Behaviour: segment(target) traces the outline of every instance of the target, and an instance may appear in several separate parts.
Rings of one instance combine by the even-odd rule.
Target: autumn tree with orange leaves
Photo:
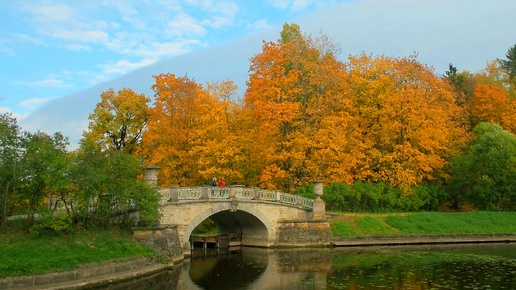
[[[444,168],[451,158],[460,151],[467,141],[467,133],[457,120],[461,109],[455,104],[454,88],[447,82],[436,76],[430,68],[418,62],[416,57],[393,58],[381,56],[377,58],[363,54],[357,57],[349,57],[349,76],[347,80],[351,89],[359,116],[359,129],[364,137],[361,141],[365,160],[358,179],[376,182],[384,182],[392,186],[406,188],[423,182],[442,179],[446,176]]]
[[[144,133],[142,154],[147,164],[161,166],[159,182],[164,186],[175,185],[193,185],[198,177],[198,173],[195,167],[190,161],[192,150],[199,142],[199,137],[203,132],[209,122],[210,110],[215,100],[200,87],[197,83],[186,76],[177,78],[174,74],[161,74],[154,77],[156,81],[152,88],[155,93],[155,102],[149,113],[148,130]]]
[[[229,182],[239,184],[246,184],[245,175],[252,167],[247,161],[245,154],[245,148],[249,142],[243,140],[247,127],[245,127],[245,119],[241,112],[241,105],[235,100],[237,87],[233,82],[229,81],[220,82],[208,83],[206,86],[206,90],[212,97],[215,101],[211,107],[210,116],[211,123],[207,123],[202,141],[192,149],[192,154],[196,156],[196,161],[199,165],[198,169],[202,181],[206,181],[211,180],[214,176],[218,178],[223,177]]]
[[[354,131],[350,129],[351,118],[348,112],[350,101],[346,99],[343,78],[345,73],[343,64],[334,57],[339,50],[325,35],[315,38],[309,35],[302,35],[297,24],[285,24],[277,42],[264,42],[262,52],[251,59],[250,76],[244,99],[245,108],[252,117],[253,122],[249,132],[255,141],[250,144],[252,153],[251,160],[257,167],[259,185],[270,188],[278,188],[288,191],[308,183],[317,178],[325,178],[330,179],[345,175],[349,171],[346,160],[348,152],[342,148],[348,144],[346,136]]]
[[[474,94],[470,100],[469,104],[471,111],[471,118],[473,123],[476,124],[479,122],[486,122],[500,125],[504,129],[510,132],[514,135],[516,135],[516,100],[511,100],[507,97],[507,93],[504,89],[494,85],[477,85],[474,90]]]
[[[154,77],[156,81],[152,87],[155,92],[155,103],[149,112],[148,130],[144,134],[142,155],[147,165],[156,165],[161,167],[159,179],[162,186],[178,185],[185,186],[206,184],[213,177],[225,176],[225,178],[238,182],[242,176],[238,168],[242,158],[239,155],[239,143],[235,141],[235,132],[239,132],[234,126],[235,104],[230,100],[236,89],[235,85],[230,81],[208,84],[206,88],[186,76],[177,78],[174,74],[162,74]]]

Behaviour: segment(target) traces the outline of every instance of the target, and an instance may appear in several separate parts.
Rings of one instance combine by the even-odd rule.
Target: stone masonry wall
[[[278,222],[277,237],[275,246],[279,247],[306,246],[329,246],[333,244],[333,239],[329,223],[328,221],[318,220],[320,221],[282,221]]]
[[[141,244],[149,247],[157,251],[161,257],[166,261],[172,261],[177,262],[183,260],[183,252],[179,240],[177,226],[173,225],[161,225],[159,226],[155,226],[151,228],[145,227],[137,227],[133,228],[133,238]]]
[[[40,275],[36,275],[15,277],[11,277],[0,279],[0,289],[27,288],[50,288],[48,287],[59,288],[58,285],[75,285],[81,281],[92,279],[99,277],[104,277],[115,274],[144,268],[144,267],[157,264],[155,261],[145,258],[130,259],[121,259],[111,260],[100,263],[93,263],[82,265],[75,270],[57,273],[52,273]],[[76,287],[74,288],[78,289],[81,287]]]

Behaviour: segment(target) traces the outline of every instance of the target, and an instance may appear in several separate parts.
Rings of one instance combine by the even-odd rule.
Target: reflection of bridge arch
[[[213,285],[222,285],[217,282],[222,281],[227,288],[250,289],[303,289],[307,288],[322,289],[327,289],[327,276],[331,269],[333,254],[333,250],[325,248],[317,249],[267,249],[242,247],[235,250],[236,255],[231,253],[225,253],[214,256],[194,256],[183,263],[183,269],[177,283],[177,289],[201,289],[213,287]],[[247,275],[244,279],[239,279],[232,285],[227,285],[230,280],[238,275]],[[253,265],[252,273],[248,273],[250,269],[243,267],[238,267],[238,264]],[[232,277],[220,273],[221,269]],[[241,284],[243,280],[245,285]]]
[[[185,282],[191,287],[184,289],[208,289],[212,288],[243,289],[247,289],[246,286],[260,279],[269,266],[268,254],[262,250],[257,252],[258,248],[237,247],[233,250],[227,249],[214,249],[207,251],[200,249],[193,252],[187,268],[188,272],[183,273]]]

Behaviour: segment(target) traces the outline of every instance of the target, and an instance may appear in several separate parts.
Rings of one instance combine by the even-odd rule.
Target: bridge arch
[[[186,227],[183,237],[183,247],[189,247],[189,239],[194,229],[207,218],[211,218],[216,224],[219,229],[219,233],[238,233],[242,234],[242,244],[246,244],[256,246],[268,246],[269,242],[269,238],[273,233],[273,229],[270,221],[265,214],[258,210],[245,204],[240,203],[237,210],[234,204],[230,203],[220,203],[204,211],[196,216]]]
[[[266,190],[258,188],[247,188],[236,185],[227,189],[204,186],[196,187],[172,187],[159,189],[161,196],[162,214],[160,225],[174,225],[177,230],[178,243],[183,250],[185,255],[189,255],[191,249],[190,240],[193,230],[202,222],[209,217],[218,225],[220,234],[241,234],[240,246],[271,247],[289,245],[312,245],[327,244],[331,235],[329,224],[325,217],[325,211],[324,202],[319,198],[315,200],[274,190]],[[322,195],[322,181],[315,181],[314,187],[320,183],[318,196]]]

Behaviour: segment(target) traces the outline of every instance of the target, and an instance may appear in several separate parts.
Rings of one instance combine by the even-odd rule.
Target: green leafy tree
[[[104,149],[110,149],[121,150],[133,154],[139,146],[144,131],[146,127],[146,122],[148,118],[148,108],[147,103],[151,101],[143,94],[138,94],[130,89],[125,88],[116,92],[112,89],[107,90],[101,94],[101,102],[98,103],[93,113],[89,115],[90,122],[88,131],[84,133],[85,137],[93,141]]]
[[[14,206],[16,189],[17,188],[19,179],[20,165],[19,166],[21,152],[20,131],[15,118],[10,113],[0,114],[0,190],[1,188],[0,197],[0,228],[5,228],[7,219],[11,212]]]
[[[24,146],[24,152],[21,161],[21,184],[19,197],[26,205],[25,210],[28,215],[27,224],[32,225],[34,218],[34,214],[46,206],[45,202],[47,197],[60,191],[67,181],[67,176],[68,162],[67,158],[68,154],[66,148],[69,144],[68,140],[59,133],[56,133],[52,136],[39,131],[35,133],[30,133],[26,132],[23,140]]]
[[[474,130],[475,136],[469,143],[463,152],[455,157],[453,167],[453,175],[449,185],[451,190],[459,201],[463,198],[470,202],[477,208],[487,210],[516,210],[516,137],[495,124],[481,123]]]
[[[69,205],[73,210],[75,221],[85,226],[106,227],[113,221],[118,221],[123,225],[132,225],[134,221],[133,214],[139,212],[140,220],[146,224],[154,224],[160,217],[159,207],[160,197],[158,192],[139,178],[141,171],[140,163],[136,156],[121,151],[113,150],[102,151],[88,139],[83,139],[71,172],[72,179],[78,190],[72,198],[73,202]]]

